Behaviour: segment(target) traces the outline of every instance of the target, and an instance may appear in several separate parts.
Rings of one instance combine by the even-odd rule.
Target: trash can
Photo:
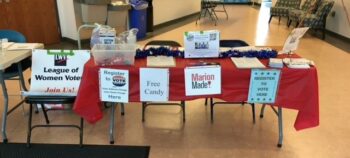
[[[113,0],[111,4],[108,5],[108,12],[107,25],[112,27],[116,29],[117,32],[123,32],[129,29],[127,27],[127,22],[128,12],[131,8],[131,5],[122,0]]]
[[[110,2],[110,0],[78,0],[78,4],[79,2],[81,4],[81,8],[82,22],[85,23],[100,23],[104,24],[106,22],[107,12],[107,6]]]
[[[129,12],[129,28],[136,28],[140,31],[137,34],[137,39],[141,39],[145,37],[146,37],[147,27],[147,10],[148,4],[146,1],[140,0],[130,0],[130,5],[131,3],[132,8]]]

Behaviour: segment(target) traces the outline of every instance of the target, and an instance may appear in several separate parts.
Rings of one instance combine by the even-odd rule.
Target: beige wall
[[[157,25],[166,22],[192,14],[200,11],[200,0],[153,0],[154,16],[154,25]]]

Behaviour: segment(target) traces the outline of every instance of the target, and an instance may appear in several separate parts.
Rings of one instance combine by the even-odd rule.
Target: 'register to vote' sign
[[[88,50],[34,50],[32,54],[32,65],[31,86],[29,92],[24,92],[23,95],[56,95],[69,96],[76,95],[79,87],[83,71],[84,64],[90,59],[90,54]]]
[[[251,103],[274,103],[275,101],[279,83],[280,77],[280,70],[269,70],[257,69],[253,69],[251,72],[250,86],[249,89],[248,102]]]

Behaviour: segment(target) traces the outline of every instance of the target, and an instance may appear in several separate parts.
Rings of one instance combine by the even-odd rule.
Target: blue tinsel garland
[[[256,57],[260,59],[276,58],[278,54],[276,50],[265,50],[261,49],[263,50],[249,50],[245,51],[231,50],[226,51],[219,54],[219,58],[239,57]],[[145,58],[149,56],[157,56],[161,55],[164,56],[168,56],[184,58],[184,51],[181,51],[177,49],[171,49],[164,47],[160,47],[156,48],[150,47],[152,48],[141,50],[142,49],[137,49],[135,57],[137,59],[141,58]]]

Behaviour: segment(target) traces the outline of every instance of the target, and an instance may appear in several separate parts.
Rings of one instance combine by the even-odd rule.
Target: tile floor
[[[350,72],[346,69],[350,67],[350,54],[320,39],[308,34],[301,42],[300,47],[297,53],[315,62],[318,68],[321,123],[319,127],[300,131],[296,131],[293,126],[296,116],[296,111],[287,109],[284,110],[284,140],[282,149],[276,147],[278,137],[277,124],[277,119],[270,109],[266,110],[265,118],[257,120],[256,124],[252,124],[250,106],[231,105],[215,106],[215,121],[212,125],[210,121],[209,108],[204,106],[204,99],[189,101],[186,110],[187,119],[186,123],[182,123],[180,107],[148,107],[146,114],[146,123],[141,123],[141,103],[127,103],[125,116],[116,115],[116,145],[151,145],[150,158],[166,158],[179,157],[183,158],[248,157],[281,157],[286,158],[293,157],[308,157],[327,158],[332,157],[341,158],[350,157],[350,152],[348,148],[350,141],[349,135],[350,131],[349,123],[345,123],[350,119],[349,93],[350,89],[348,81],[350,77]],[[268,25],[269,9],[263,5],[260,9],[244,5],[231,5],[227,7],[229,14],[229,20],[224,19],[224,15],[219,15],[220,19],[217,26],[208,20],[202,20],[197,26],[194,21],[141,42],[143,44],[150,40],[157,39],[171,39],[183,43],[183,32],[193,30],[199,30],[220,29],[222,39],[241,39],[246,41],[251,45],[282,46],[292,28],[286,28],[286,18],[279,25],[277,19],[273,19],[270,25]],[[32,138],[32,142],[43,143],[65,143],[74,144],[78,143],[78,131],[74,129],[34,129]],[[27,115],[28,106],[23,106],[9,116],[7,133],[10,142],[26,142]],[[86,124],[84,134],[84,144],[108,144],[109,112],[106,108],[103,120],[95,124]],[[49,112],[49,116],[52,123],[66,122],[71,123],[78,123],[80,119],[71,112]],[[8,81],[11,96],[10,105],[18,101],[18,82]],[[35,123],[45,123],[41,112],[33,117]],[[0,112],[2,113],[2,104],[3,98],[0,98]],[[120,107],[115,113],[120,113]],[[27,77],[31,72],[26,72]]]

